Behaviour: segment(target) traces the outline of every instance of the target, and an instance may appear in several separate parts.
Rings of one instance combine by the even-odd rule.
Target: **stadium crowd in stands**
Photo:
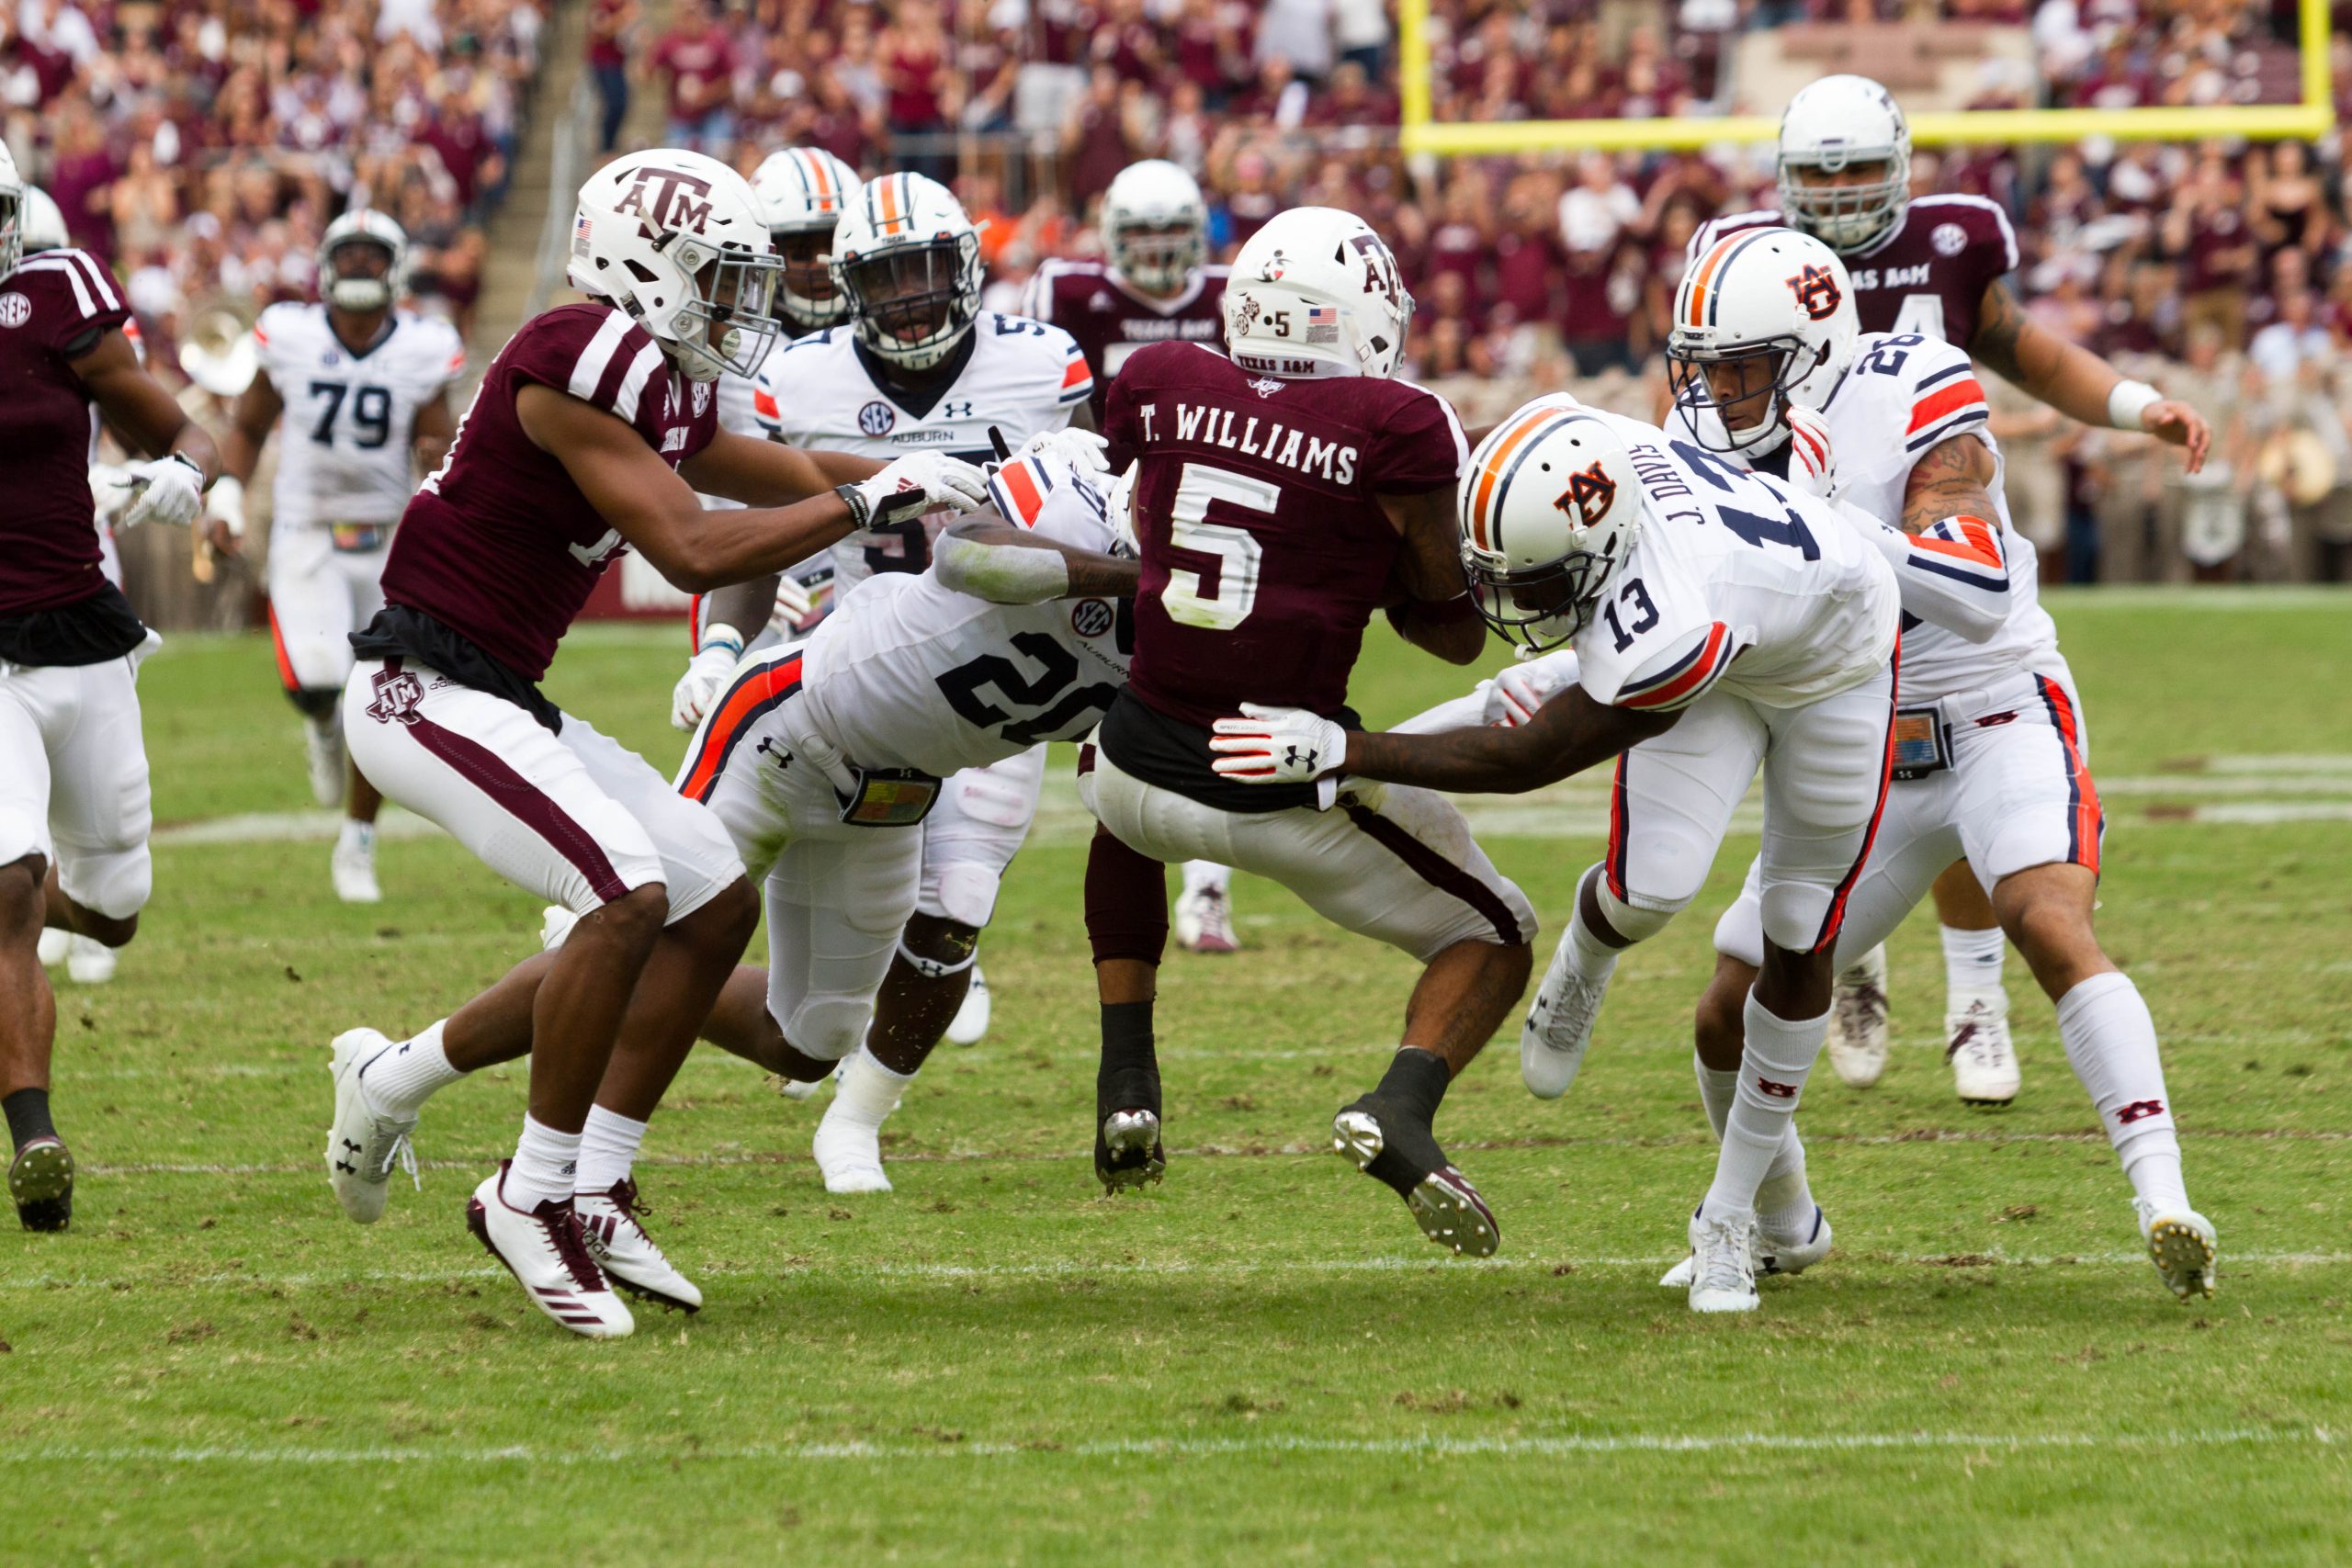
[[[1474,426],[1539,388],[1566,384],[1639,411],[1690,232],[1711,212],[1772,204],[1770,149],[1420,162],[1400,156],[1394,5],[1375,0],[589,0],[588,60],[604,100],[600,141],[616,142],[631,86],[662,94],[664,139],[752,164],[777,145],[820,144],[869,173],[891,164],[951,176],[985,230],[995,304],[1009,305],[1039,258],[1092,251],[1091,206],[1118,168],[1144,156],[1169,156],[1201,177],[1223,254],[1283,206],[1319,201],[1360,211],[1394,240],[1420,306],[1413,370],[1453,394]],[[464,324],[484,261],[478,217],[500,193],[537,65],[541,14],[525,0],[238,0],[229,6],[28,0],[0,13],[0,98],[10,144],[66,206],[75,240],[115,262],[152,330],[165,334],[185,300],[218,289],[260,300],[304,292],[317,229],[349,200],[390,206],[419,243],[418,292]],[[2352,239],[2336,143],[1924,150],[1913,163],[1918,189],[1974,192],[2002,203],[2022,241],[2018,288],[2046,322],[2129,364],[2143,360],[2214,417],[2222,461],[2194,484],[2132,437],[2073,430],[2020,399],[2005,417],[2022,522],[2079,577],[2344,575],[2352,544]],[[1679,118],[1778,107],[1740,101],[1729,67],[1740,34],[1762,27],[2024,29],[2026,56],[1988,56],[1972,107],[2223,104],[2292,96],[2294,6],[2216,0],[1436,0],[1433,96],[1438,118]],[[2352,114],[2352,28],[2336,27],[2333,82]]]

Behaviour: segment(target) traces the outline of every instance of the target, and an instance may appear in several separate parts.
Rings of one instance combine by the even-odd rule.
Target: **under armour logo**
[[[967,419],[973,417],[974,403],[970,400],[950,400],[941,403],[941,417],[953,420]]]
[[[2164,1114],[2165,1111],[2165,1103],[2159,1100],[2144,1100],[2132,1102],[2120,1108],[2116,1113],[2119,1123],[2129,1124],[2146,1118]]]
[[[1773,1098],[1793,1100],[1798,1097],[1800,1086],[1773,1081],[1759,1075],[1756,1081],[1757,1087],[1763,1093]]]
[[[1284,763],[1285,767],[1311,769],[1315,767],[1319,752],[1311,748],[1303,752],[1297,745],[1290,745],[1285,748]]]

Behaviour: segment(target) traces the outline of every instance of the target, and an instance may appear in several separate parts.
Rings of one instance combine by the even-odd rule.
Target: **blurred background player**
[[[1172,342],[1138,350],[1114,384],[1106,423],[1114,462],[1132,461],[1133,520],[1143,564],[1131,679],[1103,721],[1082,792],[1102,827],[1091,848],[1084,900],[1102,1016],[1094,1147],[1097,1175],[1111,1190],[1159,1179],[1165,1164],[1153,1008],[1168,920],[1162,863],[1204,858],[1279,880],[1332,922],[1397,947],[1424,965],[1381,1083],[1334,1117],[1334,1148],[1401,1196],[1430,1241],[1484,1257],[1499,1245],[1496,1216],[1436,1142],[1432,1121],[1450,1083],[1483,1046],[1525,988],[1535,919],[1522,892],[1493,866],[1453,807],[1430,792],[1300,782],[1284,787],[1229,777],[1210,726],[1248,705],[1287,703],[1353,722],[1344,699],[1374,609],[1408,641],[1454,664],[1476,661],[1487,640],[1461,567],[1453,494],[1467,449],[1451,405],[1396,376],[1414,308],[1385,242],[1353,213],[1301,207],[1277,215],[1241,249],[1225,300],[1225,354]]]
[[[1035,435],[1092,423],[1087,403],[1095,383],[1079,345],[1067,331],[1023,317],[981,310],[980,234],[952,193],[922,175],[893,174],[867,182],[852,198],[832,239],[831,267],[850,321],[776,348],[760,375],[755,402],[763,431],[797,447],[881,457],[923,450],[981,464],[996,457],[991,434],[1016,448]],[[831,1115],[887,1114],[882,1087],[862,1087],[875,1071],[910,1075],[943,1036],[968,1045],[986,1033],[990,999],[974,960],[979,933],[993,913],[1000,881],[1035,818],[1046,755],[1042,743],[1006,761],[955,775],[926,821],[922,893],[876,1011],[872,1052],[854,1057]],[[932,539],[952,514],[943,511],[856,532],[833,549],[835,605],[876,574],[922,572],[930,565]],[[713,617],[738,626],[765,623],[758,585],[716,598]]]
[[[781,263],[772,312],[778,324],[777,343],[786,343],[847,320],[847,306],[831,276],[829,261],[832,233],[847,199],[860,185],[850,167],[821,149],[794,148],[773,152],[752,172],[751,182]],[[672,722],[688,733],[700,722],[708,701],[746,650],[803,637],[811,630],[830,592],[833,563],[828,548],[769,581],[746,585],[745,600],[767,593],[774,601],[766,619],[752,627],[739,626],[713,615],[711,595],[695,595],[688,613],[695,652],[673,690]],[[720,428],[757,439],[764,436],[753,407],[755,369],[750,377],[722,372],[716,390]],[[706,508],[723,510],[736,505],[724,498],[705,496]]]
[[[221,446],[223,475],[210,494],[210,511],[234,536],[246,530],[245,490],[273,429],[283,433],[274,486],[267,564],[271,625],[283,689],[304,717],[311,793],[322,807],[344,806],[346,813],[329,864],[335,894],[347,904],[380,901],[375,858],[379,793],[346,759],[341,726],[342,692],[355,660],[349,639],[383,607],[381,581],[395,526],[420,477],[439,466],[455,429],[446,393],[464,368],[465,346],[448,323],[400,308],[406,281],[408,241],[397,223],[382,213],[358,209],[330,224],[318,249],[319,301],[278,303],[263,311],[253,331],[261,367],[235,404]]]
[[[1954,860],[1982,880],[2002,924],[2056,1006],[2060,1036],[2131,1180],[2143,1238],[2165,1284],[2183,1301],[2213,1292],[2215,1228],[2189,1205],[2154,1021],[2134,984],[2106,957],[2092,927],[2104,819],[2087,765],[2087,738],[2073,678],[2039,598],[2036,551],[2011,525],[1988,405],[1964,353],[1917,334],[1854,333],[1850,312],[1808,309],[1845,287],[1844,265],[1820,243],[1786,230],[1762,230],[1720,240],[1696,273],[1719,298],[1703,330],[1679,324],[1668,350],[1678,392],[1675,430],[1757,468],[1781,468],[1820,432],[1838,454],[1836,494],[1894,567],[1906,609],[1894,784],[1838,943],[1843,955],[1876,947]],[[1697,1012],[1697,1077],[1711,1122],[1721,1136],[1741,1067],[1741,1001],[1756,980],[1762,942],[1755,866],[1740,898],[1716,925],[1717,969]],[[1759,1256],[1793,1273],[1826,1251],[1829,1228],[1807,1189],[1802,1144],[1792,1122],[1757,1201]],[[1880,1061],[1839,1065],[1847,1082],[1874,1080]],[[1827,280],[1806,295],[1785,286],[1792,276]]]
[[[1105,252],[1103,261],[1047,259],[1031,279],[1022,305],[1026,315],[1064,327],[1079,341],[1095,380],[1091,410],[1099,427],[1111,383],[1129,355],[1143,346],[1169,341],[1193,343],[1222,353],[1222,305],[1229,268],[1209,263],[1208,211],[1196,180],[1178,164],[1156,158],[1131,164],[1115,175],[1103,196],[1098,225]],[[1230,869],[1195,860],[1182,866],[1182,890],[1171,909],[1173,932],[1180,948],[1205,953],[1231,953],[1238,947],[1230,902]]]
[[[1728,233],[1784,224],[1823,241],[1844,259],[1861,331],[1940,339],[1957,345],[2025,392],[2084,424],[2147,433],[2184,449],[2191,474],[2202,466],[2212,434],[2198,411],[2117,371],[2096,354],[2062,337],[2029,314],[2006,280],[2020,262],[2017,238],[2005,209],[1981,195],[1911,195],[1911,141],[1905,117],[1886,88],[1866,77],[1826,76],[1796,93],[1783,113],[1776,161],[1781,208],[1726,216],[1702,225],[1691,237],[1686,261],[1693,265]],[[1946,1049],[1961,1100],[1981,1105],[2007,1104],[2020,1088],[2020,1070],[2008,1031],[2001,925],[1977,878],[1955,863],[1933,888],[1947,968]],[[1888,1010],[1884,948],[1876,945],[1840,974],[1833,1029],[1851,1047],[1833,1053],[1833,1066],[1884,1055]]]
[[[105,265],[71,246],[22,255],[23,185],[12,156],[0,146],[0,450],[11,500],[0,517],[0,1103],[12,1140],[8,1190],[27,1230],[62,1231],[71,1222],[74,1162],[51,1119],[50,1091],[56,1008],[39,954],[41,930],[51,926],[117,949],[131,941],[152,887],[150,793],[135,678],[138,664],[159,642],[104,571],[89,475],[92,412],[153,460],[131,463],[125,525],[192,523],[219,465],[212,441],[146,371],[124,331],[131,312]]]

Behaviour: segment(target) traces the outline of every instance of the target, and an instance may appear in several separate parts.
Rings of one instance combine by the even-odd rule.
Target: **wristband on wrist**
[[[861,530],[867,526],[872,515],[872,503],[858,483],[852,482],[835,487],[834,493],[842,500],[850,512],[854,527]]]
[[[2118,382],[2110,390],[2108,402],[2109,423],[2114,428],[2139,431],[2143,415],[2147,408],[2161,400],[2163,394],[2150,384],[2140,380],[2125,379]]]
[[[745,645],[741,635],[731,626],[722,623],[714,623],[706,627],[697,646],[697,652],[705,651],[715,646],[724,645],[729,651],[740,655]]]

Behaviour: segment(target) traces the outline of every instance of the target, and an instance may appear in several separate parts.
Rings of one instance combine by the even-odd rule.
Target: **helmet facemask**
[[[1124,276],[1148,290],[1166,294],[1182,289],[1194,268],[1206,261],[1206,234],[1197,217],[1172,216],[1137,217],[1111,223],[1105,238],[1111,262]]]
[[[665,346],[680,371],[693,381],[712,381],[724,372],[749,378],[758,371],[780,329],[771,311],[781,266],[780,257],[737,247],[714,249],[679,233],[667,238],[675,248],[672,258],[692,276],[693,291],[673,316]]]
[[[360,232],[342,239],[328,251],[325,260],[327,274],[323,293],[330,306],[360,315],[388,310],[395,302],[393,275],[399,261],[392,248],[379,237]],[[381,263],[370,270],[364,265],[345,271],[345,258],[359,259],[371,256]]]
[[[1909,159],[1897,148],[1860,154],[1821,155],[1801,161],[1784,154],[1779,164],[1778,185],[1782,209],[1790,225],[1820,240],[1842,254],[1861,250],[1886,232],[1899,218],[1908,199]],[[1830,175],[1826,180],[1804,176]]]
[[[1503,639],[1535,653],[1568,643],[1588,623],[1614,563],[1604,553],[1576,549],[1555,561],[1515,570],[1498,565],[1495,558],[1464,543],[1461,557],[1479,614],[1490,628]]]
[[[0,185],[0,280],[13,275],[22,259],[24,240],[23,224],[25,204],[21,186]]]
[[[1828,350],[1810,348],[1792,335],[1745,342],[1718,349],[1701,348],[1684,340],[1679,330],[1670,335],[1667,352],[1669,384],[1674,402],[1705,449],[1729,454],[1759,455],[1773,450],[1788,437],[1785,413],[1793,391],[1824,360]]]
[[[780,278],[775,292],[775,312],[791,324],[820,328],[833,326],[849,318],[850,305],[838,286],[830,265],[833,225],[829,222],[815,227],[772,229],[772,241],[781,260]]]
[[[893,245],[833,264],[833,277],[855,321],[859,340],[876,355],[908,370],[923,370],[944,359],[972,325],[977,310],[977,292],[969,284],[978,254],[978,234],[968,232],[915,243]]]

